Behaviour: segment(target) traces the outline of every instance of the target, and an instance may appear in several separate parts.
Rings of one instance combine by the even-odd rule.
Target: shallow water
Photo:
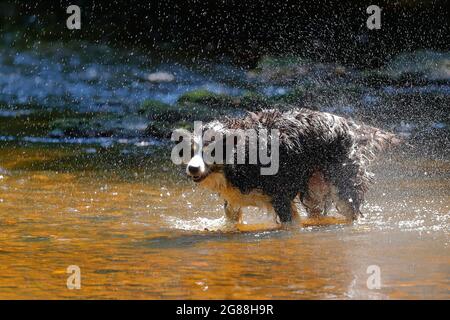
[[[270,97],[290,93],[290,85],[258,79],[246,71],[223,63],[179,63],[175,61],[159,61],[142,53],[77,42],[65,43],[36,43],[28,48],[16,48],[0,44],[0,214],[0,298],[22,299],[95,298],[155,299],[160,298],[227,299],[337,299],[450,298],[450,196],[450,176],[448,118],[449,86],[448,82],[418,86],[367,86],[359,84],[356,91],[349,85],[359,77],[354,71],[329,83],[328,69],[322,64],[312,65],[310,74],[298,77],[301,83],[314,83],[315,91],[303,97],[305,105],[357,118],[410,137],[416,148],[405,148],[376,163],[376,183],[369,192],[363,218],[351,226],[327,220],[320,225],[303,222],[286,230],[279,229],[272,216],[257,210],[247,210],[237,233],[224,227],[222,202],[216,196],[196,188],[169,159],[167,142],[140,135],[149,120],[136,115],[138,107],[148,98],[173,104],[184,92],[199,88],[237,96],[250,88]],[[72,117],[74,113],[107,114],[113,117],[130,116],[125,126],[131,130],[107,136],[89,136],[77,137],[52,135],[51,120]],[[75,264],[81,268],[81,290],[68,290],[66,268]],[[367,269],[374,265],[380,268],[381,289],[369,289]],[[165,72],[175,78],[171,81],[153,82],[149,78],[157,72]]]
[[[448,299],[450,266],[449,234],[450,218],[450,163],[446,160],[419,159],[406,155],[390,157],[376,165],[377,182],[370,192],[364,211],[365,217],[353,225],[294,226],[288,230],[279,230],[272,217],[256,210],[247,210],[241,233],[223,230],[222,205],[216,196],[197,189],[185,179],[182,172],[165,159],[164,152],[159,156],[148,157],[155,147],[125,155],[112,148],[95,152],[73,147],[9,142],[0,149],[0,298],[122,298],[267,299],[271,298],[302,299],[368,298],[383,299],[403,298]],[[66,286],[67,276],[66,267],[77,264],[81,270],[81,290],[69,290]],[[381,273],[381,289],[368,289],[366,270],[371,265],[379,265]]]

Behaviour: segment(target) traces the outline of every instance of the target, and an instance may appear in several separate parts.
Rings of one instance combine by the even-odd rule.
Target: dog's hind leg
[[[326,180],[322,172],[318,171],[315,171],[308,180],[307,187],[307,192],[301,198],[302,203],[306,209],[309,218],[318,218],[322,216],[322,215],[326,215],[326,211],[330,209],[331,193],[331,187],[330,183]]]
[[[352,202],[353,202],[353,198],[346,198],[342,197],[342,195],[335,186],[332,189],[332,195],[333,201],[336,207],[336,209],[340,214],[344,215],[347,220],[351,222],[357,220],[357,219],[360,214],[359,209],[356,209]]]
[[[360,208],[363,200],[365,188],[359,177],[361,169],[358,164],[350,163],[346,163],[342,164],[338,164],[330,168],[329,174],[327,177],[331,183],[331,196],[338,212],[346,217],[347,220],[352,221],[356,220],[361,215]]]
[[[226,201],[225,200],[224,206],[226,217],[228,222],[235,224],[237,224],[241,222],[242,220],[242,209],[239,207],[234,206],[228,202]]]
[[[346,217],[347,220],[352,221],[357,220],[360,215],[362,215],[360,211],[361,201],[360,197],[358,195],[358,191],[356,187],[351,182],[351,180],[345,180],[340,182],[337,186],[333,185],[331,188],[331,196],[338,212]]]

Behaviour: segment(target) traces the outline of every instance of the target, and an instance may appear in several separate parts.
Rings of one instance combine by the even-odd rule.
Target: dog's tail
[[[356,133],[356,144],[359,151],[365,157],[370,160],[374,160],[380,153],[403,143],[403,140],[395,134],[368,125],[360,124],[353,123],[352,126]]]

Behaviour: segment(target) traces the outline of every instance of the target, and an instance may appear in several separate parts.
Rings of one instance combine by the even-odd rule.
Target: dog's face
[[[215,141],[205,140],[201,137],[197,137],[191,133],[187,139],[190,144],[190,155],[187,162],[183,162],[186,164],[186,173],[194,182],[198,183],[202,182],[208,178],[211,173],[217,173],[222,171],[223,165],[210,161],[206,161],[204,156],[206,151],[207,153],[210,148],[210,154],[215,145]]]
[[[235,163],[237,152],[236,146],[239,141],[242,141],[242,136],[233,130],[227,129],[221,121],[213,121],[204,125],[198,130],[194,127],[194,133],[181,129],[175,130],[181,133],[176,136],[183,136],[183,142],[188,143],[183,150],[190,154],[183,158],[183,163],[186,164],[186,173],[196,183],[202,183],[203,186],[214,185],[217,179],[221,179],[226,165]],[[178,141],[175,137],[172,141]]]
[[[191,150],[191,154],[193,154],[193,156],[187,164],[186,169],[187,174],[194,182],[198,183],[204,180],[208,176],[211,171],[211,166],[206,163],[203,158],[203,149],[200,144],[193,141]]]
[[[198,183],[205,182],[208,178],[212,176],[216,177],[218,175],[215,173],[223,173],[223,164],[215,163],[216,162],[205,161],[205,153],[208,148],[214,148],[214,142],[203,142],[202,144],[194,142],[192,145],[192,150],[191,154],[193,155],[189,162],[187,163],[186,170],[187,175],[195,182]]]

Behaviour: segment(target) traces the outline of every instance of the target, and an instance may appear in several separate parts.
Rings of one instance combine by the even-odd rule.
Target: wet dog
[[[223,198],[226,217],[231,223],[239,223],[242,218],[242,207],[254,206],[275,212],[282,224],[290,224],[298,215],[294,200],[298,197],[308,213],[309,217],[319,217],[326,214],[332,205],[349,221],[355,221],[361,214],[361,206],[373,175],[368,169],[369,164],[373,161],[378,153],[400,141],[394,134],[332,114],[304,109],[294,109],[286,112],[275,110],[266,110],[255,113],[248,113],[243,119],[228,118],[211,122],[203,126],[203,132],[209,130],[222,137],[232,134],[237,130],[253,130],[259,138],[263,130],[276,131],[278,135],[277,153],[278,169],[273,175],[261,175],[261,168],[265,166],[259,158],[252,164],[248,162],[250,155],[249,138],[244,136],[245,146],[244,155],[245,163],[218,161],[212,163],[205,161],[204,153],[206,148],[211,149],[211,145],[218,142],[213,139],[204,139],[198,142],[191,135],[192,154],[186,168],[187,175],[201,186],[218,193]],[[238,156],[238,148],[234,147],[232,157],[235,161]],[[275,152],[273,142],[268,145],[271,153]],[[233,137],[232,142],[235,147],[237,142]],[[265,142],[270,141],[269,137],[265,137]]]

